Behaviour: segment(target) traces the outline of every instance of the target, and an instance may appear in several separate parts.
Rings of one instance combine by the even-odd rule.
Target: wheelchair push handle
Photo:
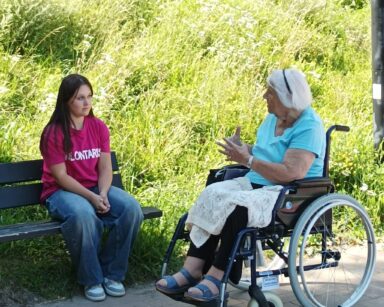
[[[328,128],[327,133],[326,131],[327,138],[329,138],[331,134],[334,130],[339,131],[346,132],[350,131],[350,127],[345,125],[339,125],[335,124],[337,125],[332,125],[332,126]]]
[[[347,132],[350,130],[349,126],[341,125],[333,125],[327,130],[326,135],[326,151],[324,159],[323,173],[323,177],[328,177],[329,175],[329,158],[330,152],[331,138],[331,134],[334,130],[338,131]]]
[[[350,127],[349,126],[341,125],[334,125],[336,131],[350,132],[348,131],[350,131]]]

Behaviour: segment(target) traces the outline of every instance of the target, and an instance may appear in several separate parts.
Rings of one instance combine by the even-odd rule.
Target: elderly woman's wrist
[[[253,155],[249,155],[249,156],[246,163],[246,167],[250,168],[250,169],[252,168],[252,164],[254,159]]]

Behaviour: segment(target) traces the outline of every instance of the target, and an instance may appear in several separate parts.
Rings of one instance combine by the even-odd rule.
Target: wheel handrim
[[[292,247],[290,245],[290,257],[294,257],[289,262],[289,266],[294,265],[289,269],[292,286],[296,296],[301,303],[305,305],[325,306],[333,305],[332,300],[338,306],[349,306],[355,303],[364,293],[367,288],[372,277],[375,257],[375,249],[373,229],[368,216],[363,208],[351,198],[347,196],[328,195],[323,203],[317,202],[317,207],[312,208],[313,213],[305,215],[306,221],[299,221],[297,225],[301,229],[297,229],[297,233],[302,234],[302,243],[298,254],[296,251],[299,244],[300,238],[295,238]],[[359,277],[361,275],[361,285],[357,285],[348,279],[351,275],[350,271],[351,265],[343,261],[347,260],[346,255],[353,253],[352,249],[343,249],[339,256],[334,250],[322,254],[330,258],[328,261],[334,265],[327,268],[309,271],[304,270],[305,265],[311,264],[308,249],[314,247],[308,244],[310,236],[317,236],[310,233],[316,224],[327,211],[332,209],[335,210],[339,207],[342,208],[338,211],[354,212],[364,229],[363,233],[369,243],[365,243],[366,254],[364,262],[364,269],[357,268]],[[344,269],[344,279],[345,287],[340,283],[341,277],[339,277],[340,268]],[[335,297],[341,297],[345,294],[338,292],[341,288],[346,294],[342,302],[335,302]],[[294,272],[296,267],[298,256],[299,273]],[[320,287],[325,285],[330,288],[326,289]],[[320,284],[322,279],[325,280],[324,285]],[[338,256],[345,257],[338,260]],[[332,233],[328,233],[330,239]],[[333,296],[328,294],[333,292]],[[293,250],[296,245],[295,252]],[[317,245],[314,249],[318,249]],[[299,275],[301,279],[299,282]]]

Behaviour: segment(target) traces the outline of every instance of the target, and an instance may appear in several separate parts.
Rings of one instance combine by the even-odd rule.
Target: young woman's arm
[[[64,161],[63,163],[55,164],[50,166],[50,170],[55,180],[60,186],[66,190],[80,195],[84,197],[90,201],[98,213],[105,213],[109,211],[109,206],[105,205],[103,198],[95,193],[86,188],[82,185],[75,179],[67,174],[67,170]]]
[[[107,196],[110,187],[112,182],[112,178],[113,174],[112,174],[111,153],[102,152],[101,153],[98,164],[99,178],[98,180],[99,194],[103,199],[105,205],[109,207],[110,205]]]

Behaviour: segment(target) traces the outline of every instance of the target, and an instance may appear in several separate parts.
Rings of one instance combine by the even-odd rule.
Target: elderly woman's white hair
[[[282,104],[288,108],[293,109],[300,111],[311,105],[312,101],[312,96],[311,91],[306,79],[305,75],[300,71],[296,69],[290,68],[291,69],[274,70],[271,74],[267,79],[268,85],[272,87],[276,92]]]

